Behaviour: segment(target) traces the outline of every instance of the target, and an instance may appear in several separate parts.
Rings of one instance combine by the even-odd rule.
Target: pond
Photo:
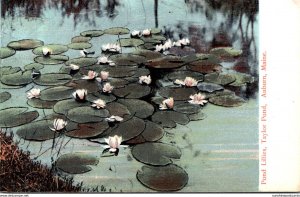
[[[235,192],[258,191],[258,69],[258,1],[237,1],[163,0],[144,1],[92,0],[28,0],[1,1],[1,56],[0,127],[8,128],[7,132],[12,131],[21,149],[30,151],[32,160],[38,160],[49,167],[55,166],[57,175],[73,177],[76,183],[82,182],[84,187],[106,192],[144,192],[167,191],[192,192]],[[122,143],[117,153],[104,148],[105,139],[116,135],[122,136]],[[54,127],[53,122],[57,117],[69,122],[63,131],[53,131],[48,127]],[[121,44],[119,53],[105,52],[102,46],[109,43]],[[132,31],[150,29],[151,35],[131,36]],[[41,89],[39,98],[27,98],[27,94],[35,88]],[[99,98],[107,102],[103,110],[98,102],[99,109],[90,107]],[[157,50],[158,45],[165,47],[169,38],[172,43],[181,40],[180,44]],[[194,100],[195,104],[189,103],[190,96],[200,92],[204,96]],[[122,117],[121,121],[111,122],[107,120],[112,114]],[[87,95],[77,92],[76,100],[71,94],[78,89],[87,89]],[[79,72],[73,74],[70,68],[71,63],[79,66]],[[104,85],[108,83],[115,87],[110,93],[105,91]],[[90,71],[96,71],[101,79],[96,81]],[[33,68],[42,75],[32,79]],[[110,62],[98,62],[105,54]],[[92,53],[82,57],[81,49]],[[109,78],[105,79],[103,71],[109,72]],[[152,80],[148,85],[146,77],[150,75]],[[50,55],[42,53],[47,47]],[[169,100],[162,102],[173,97],[174,104]],[[185,77],[191,77],[197,80],[189,80]],[[184,38],[188,38],[189,42],[184,43]]]

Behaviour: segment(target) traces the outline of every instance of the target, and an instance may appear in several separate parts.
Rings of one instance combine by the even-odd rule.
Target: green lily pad
[[[35,79],[34,78],[34,83],[38,84],[39,85],[46,86],[59,85],[63,85],[69,82],[72,78],[70,75],[57,73],[46,73],[48,74],[43,74],[39,77]]]
[[[34,49],[32,52],[37,55],[42,56],[43,54],[43,50],[44,48],[48,48],[51,52],[51,55],[56,55],[61,54],[67,51],[68,51],[68,47],[64,45],[58,44],[49,44],[47,45],[41,46]]]
[[[0,95],[0,103],[2,103],[10,99],[11,98],[11,94],[8,92],[1,92]]]
[[[174,87],[162,87],[158,92],[161,96],[166,98],[173,97],[174,100],[177,101],[189,100],[190,95],[196,94],[197,93],[195,89],[194,88],[190,88]]]
[[[180,167],[176,165],[172,164],[165,166],[153,167],[155,166],[143,166],[141,171],[139,170],[136,175],[138,180],[145,186],[148,188],[158,191],[176,191],[180,190],[185,187],[188,182],[188,174]]]
[[[132,118],[126,121],[121,122],[121,123],[109,133],[109,136],[113,136],[115,135],[122,136],[123,141],[127,141],[137,136],[143,132],[145,128],[145,122],[141,119],[134,117],[132,117]]]
[[[112,28],[111,28],[104,30],[105,35],[106,34],[117,35],[121,35],[130,33],[130,30],[128,28],[118,27],[114,27]]]
[[[216,56],[212,54],[197,53],[195,54],[191,54],[181,58],[187,63],[190,63],[195,62],[197,66],[198,65],[209,65],[213,64],[213,65],[222,63],[221,62],[220,59]]]
[[[65,154],[59,157],[56,162],[56,167],[65,172],[72,174],[80,174],[88,172],[92,170],[92,168],[88,165],[92,165],[96,166],[99,162],[99,161],[100,160],[95,157],[94,156],[83,153],[67,153],[69,154]]]
[[[209,93],[225,89],[220,85],[212,83],[202,82],[203,83],[198,83],[197,87],[200,91],[209,92]]]
[[[188,116],[190,120],[190,121],[194,121],[201,120],[205,119],[207,116],[206,114],[200,111],[200,112],[193,114],[188,114]]]
[[[211,74],[206,74],[205,77],[205,82],[213,83],[221,85],[226,85],[231,83],[235,81],[236,80],[235,76],[231,74],[215,73],[209,73]]]
[[[120,88],[124,87],[128,84],[130,83],[127,81],[127,80],[119,78],[111,78],[113,79],[109,79],[109,83],[115,88]]]
[[[40,70],[44,68],[44,65],[43,65],[39,63],[30,63],[32,64],[28,64],[24,66],[25,71],[26,70],[30,70],[30,71],[34,68],[36,70]]]
[[[57,87],[52,87],[42,90],[41,93],[40,99],[46,101],[56,101],[65,99],[70,98],[72,98],[72,94],[74,91],[74,89],[70,87],[62,86],[55,86]]]
[[[180,159],[181,155],[181,153],[180,149],[172,145],[167,144],[163,143],[147,142],[148,143],[139,144],[133,147],[132,150],[132,154],[135,159],[141,162],[149,165],[162,166],[167,165],[172,163],[172,159]]]
[[[216,105],[227,107],[237,107],[242,105],[246,102],[243,98],[233,95],[225,95],[223,96],[217,96],[209,98],[209,102]]]
[[[75,138],[90,138],[95,137],[101,134],[110,127],[106,121],[101,121],[103,122],[92,123],[78,124],[78,128],[77,128],[66,133],[64,134],[67,136]]]
[[[3,59],[14,55],[16,52],[14,49],[7,47],[1,47],[0,50],[0,59]]]
[[[96,80],[89,80],[81,79],[79,80],[73,81],[70,83],[66,84],[66,86],[71,87],[75,89],[86,89],[88,93],[95,93],[99,91],[100,90],[98,84]]]
[[[12,74],[5,75],[1,77],[1,81],[3,84],[16,86],[20,86],[28,84],[32,82],[31,73],[31,71],[23,71],[25,72],[20,71]]]
[[[173,107],[174,111],[175,111],[186,114],[193,114],[197,113],[202,109],[198,106],[200,105],[195,105],[188,103],[182,103],[178,104],[175,104],[174,109]]]
[[[110,94],[106,95],[108,94],[102,94],[98,92],[96,92],[88,94],[86,100],[87,100],[91,102],[95,101],[93,100],[101,99],[105,101],[106,103],[107,104],[116,100],[116,97],[114,95]]]
[[[242,54],[242,50],[235,49],[231,47],[217,47],[212,49],[211,48],[210,53],[215,55],[221,58],[236,57],[241,55]]]
[[[6,75],[16,73],[22,70],[21,69],[20,67],[3,66],[1,66],[0,69],[0,76],[3,77],[1,76]]]
[[[187,69],[193,71],[205,74],[216,72],[220,72],[222,70],[222,66],[220,65],[215,64],[209,65],[198,65],[195,63],[194,62],[191,66],[191,64],[187,66]]]
[[[147,141],[143,138],[142,134],[139,134],[139,135],[127,141],[126,140],[126,144],[131,145],[141,144],[146,142]]]
[[[161,29],[159,28],[151,28],[151,34],[160,34],[161,33]]]
[[[172,56],[164,56],[164,57],[153,59],[148,61],[145,65],[151,68],[162,69],[172,69],[182,67],[185,63],[180,57]]]
[[[76,36],[72,38],[71,41],[73,43],[88,42],[91,40],[91,37],[81,36]]]
[[[84,106],[90,106],[90,103],[89,102],[85,102],[85,103],[75,101],[75,99],[67,99],[65,100],[59,101],[55,104],[53,108],[54,112],[59,113],[57,114],[62,114],[67,115],[67,112],[70,110],[74,108],[76,108]]]
[[[136,47],[141,45],[144,44],[144,41],[140,39],[132,38],[123,38],[119,40],[121,47]]]
[[[195,49],[191,47],[185,46],[186,47],[181,48],[183,47],[172,47],[172,48],[168,50],[168,54],[170,55],[171,53],[171,55],[182,56],[180,57],[191,55],[191,54],[195,54]]]
[[[22,39],[24,40],[13,41],[9,43],[8,44],[7,46],[16,50],[24,50],[33,49],[37,47],[41,46],[45,43],[44,42],[39,40],[33,39]]]
[[[82,32],[81,31],[80,35],[86,37],[98,37],[104,34],[105,33],[101,30],[90,30]]]
[[[173,111],[158,111],[154,113],[151,118],[153,122],[160,124],[163,127],[172,128],[176,127],[176,123],[184,125],[188,123],[189,121],[189,119],[187,115],[185,114]]]
[[[151,92],[151,88],[149,86],[137,84],[129,84],[123,88],[115,89],[113,90],[113,94],[118,97],[126,98],[130,99],[131,98],[141,98],[146,96],[150,94]]]
[[[63,63],[69,59],[68,56],[62,55],[51,55],[48,57],[42,56],[38,56],[34,58],[34,61],[41,64],[48,65],[54,65]]]
[[[25,86],[12,86],[4,84],[0,81],[0,89],[18,89],[23,87]]]
[[[103,119],[109,116],[109,114],[108,110],[104,109],[95,109],[89,106],[81,106],[83,107],[78,107],[68,110],[67,115],[65,116],[69,117],[67,118],[75,122],[80,123],[99,122],[105,120]]]
[[[126,106],[120,103],[114,102],[110,102],[112,103],[107,104],[106,108],[109,112],[110,115],[118,116],[123,117],[127,115],[130,115],[130,111],[128,110]]]
[[[146,127],[142,134],[141,134],[144,139],[149,142],[153,142],[157,141],[163,137],[164,133],[164,128],[159,125],[155,123],[150,121],[146,121]]]
[[[68,47],[68,48],[76,50],[80,50],[87,49],[92,47],[92,44],[87,42],[78,42],[76,43],[71,43],[67,45]]]
[[[154,107],[152,105],[145,101],[137,99],[118,99],[118,102],[121,103],[127,107],[131,114],[135,116],[143,119],[147,118],[152,115],[154,111]]]
[[[230,83],[230,86],[234,86],[238,87],[247,85],[247,83],[253,83],[254,81],[254,77],[248,74],[240,73],[234,73],[236,74],[232,74],[235,76],[236,80],[232,83]]]
[[[121,78],[133,76],[136,72],[138,68],[135,66],[124,66],[120,67],[109,67],[104,70],[108,72],[109,72],[110,77],[117,78]]]
[[[70,60],[65,62],[66,65],[74,64],[79,66],[81,67],[85,67],[93,65],[97,63],[97,58],[89,57],[80,57],[82,58],[78,58],[70,59]]]
[[[151,43],[160,44],[161,42],[166,40],[166,37],[165,37],[161,35],[153,35],[145,37],[144,36],[140,38],[146,43]]]
[[[33,107],[35,108],[48,109],[52,109],[54,105],[55,105],[57,101],[45,101],[40,99],[34,98],[30,99],[28,99],[27,103],[28,105]]]
[[[146,58],[144,56],[136,55],[129,53],[126,53],[122,54],[117,54],[110,56],[110,59],[119,66],[125,66],[141,64],[146,62]]]
[[[163,55],[159,52],[148,50],[142,49],[140,49],[135,51],[132,53],[140,56],[144,56],[147,60],[157,59],[155,58],[161,58]]]
[[[36,119],[39,115],[40,114],[36,111],[31,111],[27,112],[29,108],[25,107],[10,107],[12,108],[7,108],[0,110],[0,127],[5,128],[9,128],[18,126],[31,122]]]
[[[175,71],[168,74],[167,73],[167,77],[171,82],[172,80],[172,82],[176,80],[176,79],[183,80],[187,77],[191,77],[197,80],[198,81],[203,81],[204,76],[203,75],[203,74],[196,72],[189,71],[183,70],[179,70],[181,71]]]

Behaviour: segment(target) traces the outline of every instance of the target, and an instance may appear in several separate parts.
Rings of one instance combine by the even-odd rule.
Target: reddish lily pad
[[[69,82],[72,78],[70,75],[59,73],[46,73],[48,74],[43,74],[39,77],[35,79],[34,78],[34,83],[38,84],[39,85],[46,86],[59,85],[63,85]]]
[[[110,127],[106,121],[101,121],[103,122],[92,123],[78,124],[78,128],[75,129],[70,131],[65,134],[66,135],[70,137],[77,138],[92,138],[97,136],[101,134]]]
[[[43,41],[34,39],[22,39],[24,40],[13,41],[7,44],[9,45],[6,45],[10,48],[12,48],[16,50],[24,50],[33,49],[37,47],[41,46],[45,43]]]
[[[209,102],[213,104],[222,106],[227,107],[237,107],[242,105],[246,102],[243,98],[233,95],[225,95],[221,96],[217,96],[209,98]]]
[[[186,46],[182,48],[180,47],[173,47],[168,51],[169,53],[170,54],[178,56],[185,56],[193,54],[195,54],[195,49]]]
[[[211,74],[206,74],[205,77],[205,82],[213,83],[221,85],[226,85],[231,83],[235,81],[236,80],[235,76],[231,74],[215,73],[209,73]]]
[[[46,101],[56,101],[65,99],[73,97],[72,96],[73,91],[74,93],[74,89],[70,87],[62,86],[55,86],[57,87],[52,87],[42,90],[41,93],[40,99]]]
[[[190,95],[196,94],[197,93],[195,89],[194,88],[190,88],[174,87],[163,87],[158,91],[160,95],[166,98],[173,97],[173,98],[176,102],[176,100],[182,101],[185,100],[189,100]]]
[[[162,69],[172,69],[182,67],[185,63],[180,57],[172,56],[167,56],[163,57],[150,60],[144,65],[148,66],[149,68]]]
[[[121,103],[127,107],[131,114],[137,117],[145,119],[152,115],[154,111],[154,107],[152,105],[145,101],[137,99],[118,99],[118,102]]]
[[[44,48],[48,48],[51,52],[51,55],[58,55],[63,53],[67,51],[68,51],[68,47],[64,45],[58,44],[49,44],[47,45],[41,46],[34,49],[32,52],[37,55],[42,56],[43,54],[43,50]]]
[[[117,97],[128,98],[141,98],[146,96],[150,94],[151,92],[151,88],[149,86],[137,84],[129,84],[123,88],[115,89],[113,90],[113,94],[117,96]]]
[[[126,115],[130,115],[130,112],[125,105],[115,102],[110,102],[112,103],[107,104],[106,109],[109,111],[110,115],[118,116],[123,117]]]
[[[0,50],[0,59],[3,59],[14,55],[16,52],[14,49],[7,47],[1,47]]]
[[[189,121],[189,119],[187,115],[185,114],[173,111],[158,111],[154,113],[151,118],[153,122],[160,124],[163,127],[172,128],[176,127],[176,123],[184,125],[188,123]]]
[[[155,123],[150,121],[146,121],[146,127],[142,134],[141,134],[144,139],[149,142],[153,142],[157,141],[163,137],[164,133],[164,128],[159,125]]]
[[[176,165],[172,164],[165,166],[153,167],[155,166],[143,166],[141,172],[140,169],[137,173],[137,179],[145,186],[151,189],[158,191],[176,191],[180,190],[185,187],[188,182],[188,174],[180,167]]]
[[[73,81],[70,83],[66,84],[66,86],[71,87],[75,89],[86,89],[88,93],[95,93],[99,91],[100,90],[99,87],[98,82],[95,80],[91,80],[82,79],[74,81]]]
[[[12,108],[7,108],[0,110],[0,128],[9,128],[19,126],[24,124],[29,123],[36,119],[39,115],[40,114],[36,111],[28,111],[28,108],[26,107],[10,107]]]

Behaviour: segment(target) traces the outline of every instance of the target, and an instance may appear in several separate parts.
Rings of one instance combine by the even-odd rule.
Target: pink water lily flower
[[[84,79],[91,80],[95,79],[98,75],[99,74],[94,71],[90,70],[89,72],[88,70],[88,75],[87,75],[81,78]]]
[[[163,100],[161,104],[159,106],[160,111],[161,110],[172,109],[174,106],[174,100],[171,96],[170,98]]]
[[[142,31],[142,35],[145,36],[147,36],[151,35],[151,29],[146,29]]]
[[[87,93],[87,90],[85,89],[79,89],[77,90],[72,94],[74,98],[78,101],[85,101]]]
[[[90,106],[97,108],[98,109],[105,108],[106,104],[106,102],[105,101],[101,99],[98,99],[92,102],[94,103]]]
[[[27,98],[30,99],[35,98],[39,98],[40,96],[40,94],[41,90],[37,88],[34,88],[30,90],[27,94]]]
[[[191,87],[196,86],[197,86],[198,82],[198,81],[191,77],[186,77],[184,81],[185,86]]]
[[[105,83],[102,90],[104,93],[111,93],[114,87],[113,85],[112,87],[110,83]]]
[[[139,82],[140,84],[144,83],[149,85],[151,82],[151,76],[149,75],[147,76],[140,76],[139,78]]]
[[[203,95],[200,93],[192,95],[190,97],[191,100],[187,101],[190,103],[193,104],[203,105],[209,101],[205,100],[205,95]]]
[[[100,73],[100,77],[102,81],[106,81],[107,80],[109,76],[109,72],[105,71],[101,71]]]
[[[66,126],[67,125],[67,121],[66,121],[62,119],[57,118],[59,119],[54,119],[53,126],[55,127],[51,128],[49,128],[53,131],[59,131],[63,130]]]
[[[122,137],[117,135],[116,135],[112,137],[110,135],[109,138],[104,138],[105,142],[109,145],[105,145],[104,148],[109,148],[109,152],[115,153],[116,152],[117,152],[120,147],[120,146],[122,142]]]
[[[117,122],[115,121],[119,122],[123,121],[123,118],[119,116],[115,116],[113,115],[107,118],[105,118],[106,121],[111,122]]]

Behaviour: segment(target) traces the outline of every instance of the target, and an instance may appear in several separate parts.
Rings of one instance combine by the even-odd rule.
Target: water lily
[[[159,105],[159,109],[161,110],[172,109],[174,106],[174,99],[171,97],[162,101],[162,104]]]
[[[90,71],[92,70],[88,71],[88,75],[87,75],[81,78],[84,79],[93,80],[94,79],[98,76],[98,75],[99,74],[94,71]]]
[[[41,72],[33,67],[31,73],[31,78],[34,79],[39,78],[37,77],[41,76]]]
[[[188,102],[192,104],[196,104],[203,105],[209,101],[205,100],[205,95],[202,95],[201,93],[197,93],[199,94],[190,95],[190,99],[193,99],[188,101]]]
[[[110,43],[102,45],[102,51],[106,51],[115,52],[119,53],[121,49],[120,45],[116,43]]]
[[[176,79],[174,82],[175,84],[182,85],[184,86],[185,84],[186,83],[182,80]]]
[[[113,85],[112,87],[110,83],[105,83],[102,90],[104,93],[111,93],[114,87]]]
[[[81,50],[80,49],[80,54],[82,57],[86,57],[88,54],[87,50],[85,49]]]
[[[186,46],[190,44],[190,40],[188,38],[184,38],[180,40],[179,40],[182,46]]]
[[[157,52],[161,52],[165,50],[165,48],[161,43],[160,45],[156,45],[155,48],[156,53]]]
[[[191,87],[196,86],[197,86],[198,82],[198,81],[191,77],[186,77],[184,81],[185,86]]]
[[[30,99],[35,98],[39,98],[40,96],[40,94],[41,90],[37,88],[34,88],[30,90],[27,94],[27,98]]]
[[[98,109],[105,108],[106,104],[106,102],[105,101],[101,99],[98,99],[92,102],[94,103],[90,106],[97,108]]]
[[[147,36],[151,35],[151,29],[146,29],[142,31],[142,35],[145,36]]]
[[[109,76],[109,72],[105,71],[101,71],[100,74],[100,79],[101,77],[102,81],[106,81],[107,80]]]
[[[111,122],[117,122],[115,121],[119,122],[123,121],[123,118],[119,116],[115,116],[113,115],[108,118],[105,118],[106,121]]]
[[[51,54],[51,50],[49,48],[45,47],[43,47],[42,50],[43,55],[45,56],[49,56]]]
[[[55,127],[51,128],[49,128],[53,131],[61,131],[66,127],[67,123],[67,121],[57,118],[59,119],[54,119],[53,126]]]
[[[110,135],[109,138],[104,138],[105,142],[109,145],[106,145],[103,147],[109,149],[109,152],[113,153],[117,153],[115,154],[117,155],[122,142],[122,137],[117,135],[116,135],[112,137]]]
[[[141,32],[137,30],[133,30],[131,33],[131,36],[134,37],[141,37]]]
[[[85,89],[79,89],[77,90],[72,94],[74,98],[78,101],[85,101],[87,93],[87,90]]]
[[[164,50],[170,49],[171,48],[173,44],[171,40],[169,39],[165,42],[164,46]]]
[[[69,68],[72,69],[70,71],[70,75],[74,75],[78,72],[80,67],[77,65],[73,64],[69,64]]]
[[[147,76],[140,76],[139,78],[139,82],[140,84],[144,83],[149,85],[151,82],[151,76],[149,75]]]

